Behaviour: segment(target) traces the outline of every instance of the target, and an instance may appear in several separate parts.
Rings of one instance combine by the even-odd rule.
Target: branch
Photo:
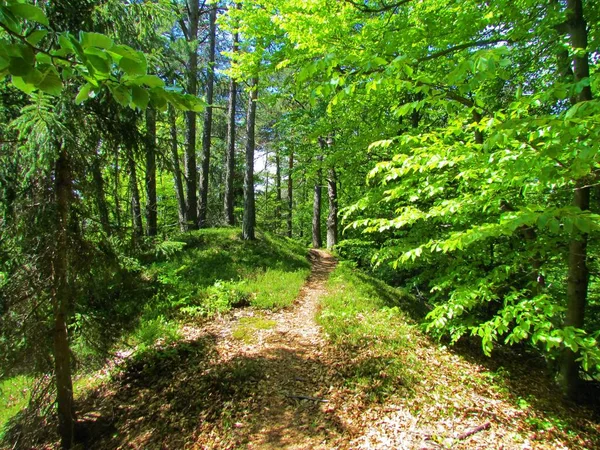
[[[349,3],[360,11],[368,13],[379,13],[388,11],[393,10],[399,7],[411,2],[413,0],[402,0],[389,4],[384,1],[381,2],[381,6],[377,7],[370,7],[364,4],[364,2],[359,2],[355,0],[343,0]]]
[[[443,56],[447,55],[454,52],[473,47],[479,47],[496,44],[501,42],[512,43],[514,42],[510,40],[505,38],[500,38],[496,39],[492,39],[470,42],[454,46],[449,48],[426,56],[421,58],[417,59],[417,62],[422,62],[434,59]]]

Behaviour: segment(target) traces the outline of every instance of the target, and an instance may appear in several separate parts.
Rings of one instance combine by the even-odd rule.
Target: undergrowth
[[[411,339],[415,325],[410,324],[401,308],[411,302],[411,298],[405,291],[390,287],[384,283],[360,272],[347,262],[341,262],[331,275],[328,284],[329,294],[322,298],[322,309],[317,319],[329,337],[339,348],[353,355],[354,360],[345,370],[345,378],[348,385],[367,394],[371,400],[382,401],[399,389],[410,390],[422,368],[421,364],[414,355],[415,342]]]
[[[306,258],[306,247],[290,239],[259,232],[255,241],[242,241],[240,230],[235,228],[216,228],[189,232],[184,234],[171,236],[168,241],[150,244],[136,253],[124,250],[116,252],[119,263],[104,273],[91,273],[96,291],[90,291],[88,309],[76,310],[71,329],[73,333],[72,350],[76,367],[74,388],[76,397],[97,387],[94,380],[106,371],[106,364],[119,352],[123,350],[134,358],[147,358],[156,352],[155,348],[165,348],[181,339],[181,327],[183,323],[207,319],[239,306],[251,306],[261,309],[278,309],[292,304],[309,273],[310,265]],[[0,393],[0,434],[8,421],[28,403],[26,383],[29,377],[12,377],[2,382]]]

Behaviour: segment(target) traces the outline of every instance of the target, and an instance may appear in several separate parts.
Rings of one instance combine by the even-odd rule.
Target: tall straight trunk
[[[275,214],[276,230],[279,231],[281,216],[281,203],[282,199],[281,190],[281,164],[279,150],[275,150],[275,164],[276,168],[275,175],[276,204],[275,209]]]
[[[268,222],[269,215],[268,208],[268,199],[269,185],[269,181],[268,160],[269,154],[268,147],[265,152],[265,166],[264,170],[265,174],[265,192],[264,219],[267,224]]]
[[[313,248],[322,248],[321,223],[321,214],[322,192],[322,170],[321,168],[322,156],[317,156],[318,171],[317,169],[314,190],[313,211],[312,226],[312,238]],[[321,143],[321,147],[323,148],[324,143]]]
[[[236,125],[236,111],[237,89],[237,83],[232,76],[229,83],[228,121],[227,134],[226,168],[225,181],[224,206],[225,219],[228,225],[235,225],[234,208],[234,189],[235,153]],[[236,30],[233,34],[232,52],[235,54],[238,50],[239,34]],[[239,4],[235,7],[239,7]]]
[[[197,180],[196,151],[196,114],[193,110],[185,112],[186,124],[185,168],[186,194],[186,229],[197,229],[198,225],[197,206]],[[197,68],[198,64],[197,45],[199,14],[199,5],[198,0],[188,0],[187,4],[188,14],[188,23],[186,29],[186,39],[190,47],[188,58],[188,65],[186,73],[187,83],[187,92],[192,95],[196,96],[198,92],[197,83]]]
[[[133,154],[133,149],[129,146],[127,149],[127,154],[129,174],[129,180],[131,196],[131,202],[132,224],[134,235],[135,237],[139,237],[143,236],[143,230],[141,206],[140,196],[137,181],[137,173],[135,160]]]
[[[302,176],[302,192],[301,190],[302,198],[302,205],[306,205],[308,201],[308,194],[306,174],[306,169],[303,169]],[[303,213],[300,217],[299,229],[299,237],[302,238],[304,237],[304,227],[305,225]]]
[[[173,173],[173,178],[178,208],[178,216],[180,231],[186,231],[186,220],[185,216],[186,210],[185,198],[179,159],[178,146],[178,136],[176,120],[176,112],[172,105],[169,105],[168,112],[170,125],[171,145],[171,161]]]
[[[292,221],[293,217],[293,180],[292,175],[294,164],[294,155],[292,150],[289,157],[288,162],[288,171],[287,188],[288,204],[287,227],[287,236],[292,239],[293,235],[293,225]]]
[[[101,227],[105,234],[110,235],[112,231],[110,225],[108,205],[107,204],[104,190],[105,186],[101,168],[101,161],[99,151],[102,141],[99,140],[94,154],[91,167],[92,173],[94,193],[96,203]]]
[[[146,167],[145,179],[146,197],[146,207],[145,211],[148,236],[156,236],[157,232],[157,204],[156,181],[156,111],[149,106],[146,110],[146,134],[145,145]]]
[[[120,175],[119,146],[115,145],[114,179],[114,187],[115,219],[117,228],[120,229],[121,227],[121,209],[119,197],[119,193],[120,187],[119,188]]]
[[[247,115],[247,128],[246,132],[247,136],[246,149],[246,164],[244,182],[244,208],[242,230],[242,236],[244,240],[255,240],[255,224],[256,220],[255,207],[254,176],[255,127],[256,112],[258,93],[258,78],[254,77],[251,81],[250,86],[249,99]]]
[[[337,184],[337,175],[334,168],[330,168],[328,172],[328,190],[329,212],[327,222],[327,248],[331,249],[338,243],[338,217],[337,219],[338,211]]]
[[[215,6],[210,10],[209,23],[209,58],[207,72],[206,99],[208,104],[204,114],[204,121],[202,141],[202,153],[200,177],[200,196],[198,208],[198,224],[201,229],[207,225],[208,194],[210,162],[213,108],[214,78],[215,53],[216,39],[216,27],[217,7]]]
[[[75,419],[73,401],[73,391],[68,333],[68,314],[70,307],[70,295],[68,283],[68,272],[69,268],[68,253],[69,240],[68,235],[68,226],[72,189],[71,175],[67,151],[64,146],[61,146],[55,169],[55,182],[57,217],[56,226],[56,248],[53,259],[53,294],[52,298],[54,318],[54,356],[59,428],[62,449],[72,448],[73,440]]]
[[[236,81],[232,78],[229,85],[228,125],[227,134],[226,172],[225,177],[224,211],[227,225],[235,225],[234,210],[234,187],[235,157],[235,146],[236,126],[235,122],[236,106],[237,85]],[[238,37],[236,32],[234,38]]]
[[[568,327],[583,328],[589,280],[589,273],[587,265],[587,248],[588,234],[574,234],[569,245],[567,291],[567,308],[564,326]],[[571,44],[575,52],[573,59],[573,73],[575,82],[589,78],[589,56],[586,51],[588,43],[587,26],[583,12],[583,0],[567,0],[567,23]],[[566,347],[563,352],[561,364],[561,381],[566,395],[572,399],[576,399],[578,395],[580,365],[576,360],[580,354]],[[586,180],[578,180],[575,187],[573,205],[584,211],[589,209],[590,197],[590,187],[586,186]],[[584,87],[579,95],[574,99],[576,103],[592,100],[592,93],[589,85]]]

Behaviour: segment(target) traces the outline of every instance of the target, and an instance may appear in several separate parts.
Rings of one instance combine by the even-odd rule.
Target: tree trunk
[[[121,229],[121,209],[119,197],[119,189],[120,191],[119,182],[120,178],[119,151],[119,146],[115,144],[115,148],[114,177],[114,188],[115,218],[117,229]]]
[[[62,449],[68,449],[72,447],[75,419],[73,401],[73,392],[68,335],[68,313],[70,306],[70,295],[68,283],[68,272],[69,268],[68,255],[69,240],[68,235],[68,228],[69,212],[72,192],[70,168],[66,149],[62,145],[56,165],[55,180],[57,214],[56,233],[56,248],[53,260],[53,293],[54,333],[54,354],[59,430]]]
[[[276,201],[275,212],[275,222],[276,226],[274,230],[279,231],[280,226],[281,214],[281,203],[282,199],[281,190],[281,164],[279,150],[275,150],[275,163],[276,167],[275,176]]]
[[[154,108],[148,107],[146,110],[146,137],[145,141],[146,165],[145,183],[146,193],[146,214],[147,236],[156,236],[157,232],[157,204],[156,181],[156,114]]]
[[[287,234],[289,238],[293,238],[293,225],[292,221],[293,217],[293,180],[292,175],[294,164],[294,155],[292,150],[289,157],[288,164],[288,174],[287,185],[288,205],[287,228]]]
[[[176,118],[176,112],[172,105],[169,105],[168,110],[170,126],[171,144],[171,159],[175,191],[178,207],[178,215],[180,231],[186,231],[186,208],[184,192],[178,152],[178,140]]]
[[[233,78],[230,79],[229,92],[228,118],[227,141],[226,168],[225,184],[224,207],[226,221],[228,225],[235,225],[234,210],[234,186],[233,186],[235,167],[235,146],[236,126],[235,122],[236,108],[237,84]],[[237,40],[238,34],[234,33],[234,52],[237,47]]]
[[[254,180],[254,162],[255,140],[255,134],[256,104],[258,96],[258,78],[254,77],[251,81],[250,85],[249,100],[247,115],[247,122],[246,163],[244,182],[244,208],[242,232],[242,236],[244,240],[255,240],[255,203]]]
[[[587,265],[587,245],[588,235],[578,233],[573,236],[569,246],[567,292],[567,309],[564,326],[568,327],[583,328],[589,279],[589,273]],[[587,32],[587,25],[583,13],[583,4],[581,0],[567,0],[567,22],[571,45],[575,52],[573,59],[573,67],[574,81],[578,82],[589,77],[589,56],[586,51],[588,43]],[[561,368],[561,382],[566,395],[572,399],[576,399],[578,395],[580,365],[576,360],[579,354],[566,347],[562,355]],[[590,187],[586,186],[585,180],[578,180],[576,184],[573,205],[584,211],[589,209],[590,193]],[[575,100],[576,103],[592,100],[592,93],[589,85],[584,87]]]
[[[143,230],[141,206],[140,196],[137,181],[137,176],[136,165],[133,154],[133,150],[130,146],[127,150],[127,154],[129,170],[129,179],[131,195],[131,203],[132,223],[134,235],[136,237],[143,237]]]
[[[327,248],[331,249],[338,243],[338,220],[337,216],[338,212],[337,183],[337,175],[334,168],[330,168],[328,174],[328,189],[329,211],[327,222]]]
[[[198,208],[198,224],[200,228],[206,227],[208,203],[208,195],[211,145],[212,123],[213,110],[212,105],[213,101],[214,83],[215,48],[216,42],[216,27],[217,7],[215,6],[210,10],[209,27],[209,58],[207,72],[206,99],[208,105],[205,110],[202,143],[202,155],[200,177],[200,196]]]
[[[265,174],[265,194],[264,217],[264,221],[267,225],[269,221],[268,200],[269,178],[268,163],[268,159],[269,153],[268,148],[266,148],[265,155],[265,166],[264,170]]]
[[[100,223],[103,231],[105,234],[110,235],[111,231],[108,206],[106,200],[104,189],[105,183],[102,175],[101,162],[99,151],[102,141],[99,140],[93,157],[93,161],[91,166],[93,182],[93,187],[95,191],[95,198],[99,216]]]
[[[317,249],[322,247],[321,224],[321,214],[322,192],[322,170],[321,168],[322,156],[318,156],[317,159],[318,168],[316,173],[316,177],[314,189],[313,214],[312,225],[312,238],[313,248]],[[324,144],[320,145],[323,147]]]
[[[186,124],[185,172],[186,190],[186,229],[197,229],[198,225],[197,209],[198,205],[197,198],[197,180],[196,151],[196,114],[193,110],[185,112]],[[187,6],[189,17],[186,39],[191,48],[189,51],[189,60],[186,74],[187,80],[187,90],[189,94],[196,96],[198,92],[197,83],[197,68],[198,64],[197,45],[199,14],[199,5],[198,0],[187,0]]]

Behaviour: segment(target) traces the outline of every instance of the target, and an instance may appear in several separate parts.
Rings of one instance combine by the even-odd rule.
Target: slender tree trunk
[[[236,123],[236,111],[237,89],[237,84],[234,78],[230,78],[229,87],[228,117],[227,140],[226,165],[224,204],[225,217],[227,224],[232,226],[235,224],[234,209],[234,185],[235,159]],[[232,52],[236,53],[238,50],[239,34],[237,31],[233,33],[233,38]]]
[[[157,232],[157,203],[156,180],[156,111],[149,106],[146,110],[146,137],[145,141],[146,165],[145,183],[146,193],[146,214],[147,236],[156,236]]]
[[[54,330],[54,355],[59,428],[62,449],[69,449],[73,444],[73,439],[75,419],[73,401],[73,392],[68,334],[68,314],[70,307],[70,295],[68,283],[68,272],[69,268],[68,253],[69,242],[68,231],[69,212],[72,192],[72,183],[67,150],[61,145],[58,159],[56,163],[55,182],[57,214],[56,233],[56,248],[53,260],[53,294]]]
[[[247,124],[246,161],[246,165],[244,181],[244,208],[242,234],[244,240],[255,240],[255,224],[256,220],[255,213],[254,171],[255,132],[255,124],[258,93],[258,78],[254,77],[251,81],[250,87],[248,108],[247,115]]]
[[[171,144],[171,161],[173,173],[173,178],[178,207],[178,216],[180,231],[186,231],[186,217],[185,219],[186,207],[185,198],[179,159],[178,146],[178,136],[176,120],[176,112],[172,105],[169,105],[168,110],[170,126]]]
[[[279,231],[280,227],[281,213],[281,203],[282,199],[281,188],[281,164],[279,150],[275,150],[275,163],[276,167],[275,176],[276,202],[275,211],[275,215],[276,231]]]
[[[293,180],[292,175],[294,164],[294,155],[292,150],[289,157],[288,162],[288,173],[287,186],[288,204],[287,227],[287,234],[289,238],[293,238]]]
[[[308,202],[308,193],[307,184],[306,171],[307,170],[303,169],[302,178],[302,192],[301,190],[302,196],[302,204],[303,206],[307,204]],[[304,228],[305,224],[304,220],[304,216],[303,213],[300,217],[300,221],[299,225],[300,229],[299,233],[299,237],[302,238],[304,237]]]
[[[122,224],[121,221],[121,211],[119,191],[120,171],[119,150],[119,146],[115,144],[115,148],[114,177],[115,177],[114,184],[114,192],[115,214],[115,218],[116,224],[118,229],[120,229]]]
[[[202,155],[200,177],[200,196],[198,208],[198,224],[200,228],[206,227],[207,223],[208,195],[211,145],[212,123],[213,110],[214,74],[216,34],[216,27],[217,7],[215,6],[210,10],[209,27],[209,59],[207,71],[206,100],[208,104],[204,116],[204,122],[202,142]]]
[[[268,199],[269,182],[268,159],[269,153],[268,148],[267,148],[265,152],[265,166],[264,170],[265,174],[265,195],[264,216],[264,220],[267,225],[269,220]]]
[[[226,164],[224,207],[226,221],[228,225],[235,225],[234,210],[234,190],[235,156],[235,149],[236,127],[235,120],[236,108],[237,85],[234,78],[230,79],[229,94],[228,117],[227,143]],[[234,49],[237,48],[237,32],[234,36]]]
[[[583,328],[589,280],[589,273],[587,265],[587,248],[588,234],[574,234],[569,245],[567,290],[567,309],[564,326],[568,327]],[[587,26],[583,12],[583,0],[567,0],[567,22],[571,45],[575,51],[573,59],[573,66],[574,82],[589,78],[589,56],[586,51],[588,43]],[[572,399],[576,399],[578,395],[580,365],[576,360],[579,354],[566,347],[562,355],[561,368],[561,381],[566,395]],[[589,209],[590,195],[590,187],[586,186],[586,180],[578,180],[576,184],[573,205],[584,211]],[[589,85],[584,87],[576,99],[575,103],[592,100],[592,93]]]
[[[102,141],[99,140],[93,157],[93,161],[91,166],[93,182],[93,187],[95,191],[95,198],[99,216],[101,226],[104,233],[110,236],[111,231],[108,206],[106,200],[104,189],[105,183],[102,175],[101,162],[99,151]]]
[[[129,180],[131,195],[131,203],[132,223],[134,235],[135,237],[139,237],[143,236],[143,230],[141,206],[140,196],[137,181],[137,173],[135,160],[133,156],[133,151],[131,147],[128,147],[127,152],[129,171]]]
[[[338,211],[337,184],[337,175],[334,168],[330,168],[328,174],[328,190],[329,212],[327,222],[327,248],[331,249],[338,243],[338,217],[337,219]]]
[[[322,248],[321,223],[321,214],[322,192],[322,170],[321,165],[323,157],[318,155],[317,160],[318,167],[316,175],[314,190],[313,212],[312,227],[312,238],[313,248]],[[323,150],[324,144],[322,139],[320,139],[321,147]]]
[[[197,183],[196,148],[196,114],[193,110],[185,112],[186,124],[185,172],[186,190],[186,229],[197,229],[198,225],[197,209],[198,205],[197,194]],[[188,66],[186,74],[187,80],[187,92],[192,95],[197,95],[198,91],[197,84],[197,68],[198,64],[197,45],[199,14],[199,5],[198,0],[188,0],[187,5],[189,22],[188,22],[186,40],[190,46]]]

